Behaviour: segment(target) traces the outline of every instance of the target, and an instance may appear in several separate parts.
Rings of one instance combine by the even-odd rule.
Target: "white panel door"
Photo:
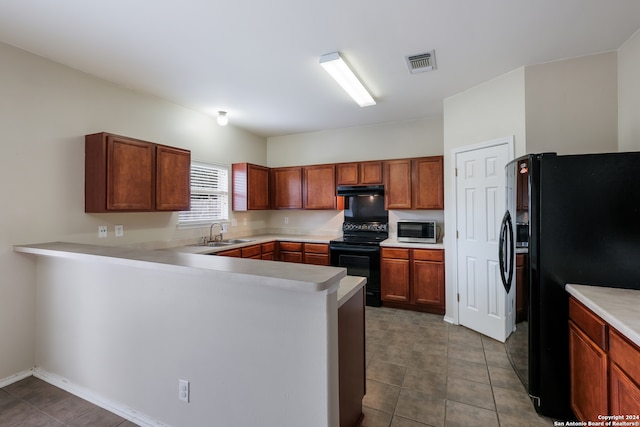
[[[457,251],[459,310],[459,323],[490,337],[503,342],[511,332],[509,320],[512,316],[514,302],[510,300],[501,282],[498,258],[498,244],[501,218],[505,210],[505,166],[510,159],[510,150],[506,139],[505,143],[457,153],[456,158],[457,175],[456,179]],[[515,285],[510,293],[513,300]]]

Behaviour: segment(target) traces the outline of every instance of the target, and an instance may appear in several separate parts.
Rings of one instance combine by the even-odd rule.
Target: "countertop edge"
[[[346,302],[363,287],[366,285],[366,278],[358,276],[346,276],[340,281],[340,285],[337,293],[338,303],[338,308],[342,306]]]
[[[38,244],[13,246],[13,252],[78,260],[97,260],[120,265],[164,270],[174,272],[208,272],[220,274],[260,278],[262,284],[276,288],[305,292],[321,292],[332,293],[337,291],[340,280],[346,276],[346,269],[334,267],[322,267],[303,264],[287,263],[287,274],[281,274],[282,269],[273,268],[273,261],[249,260],[224,257],[201,257],[194,254],[168,251],[92,245],[61,242],[49,242]],[[258,266],[247,263],[252,262],[271,263]],[[271,268],[264,268],[267,264]]]
[[[640,306],[640,290],[616,288],[602,287],[589,285],[567,284],[565,288],[567,292],[579,301],[623,335],[640,347],[640,317],[637,313],[637,307]],[[632,309],[626,307],[635,307],[635,313]]]

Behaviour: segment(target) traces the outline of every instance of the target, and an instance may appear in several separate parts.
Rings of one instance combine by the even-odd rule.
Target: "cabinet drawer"
[[[279,242],[279,247],[281,251],[297,251],[302,252],[302,250],[303,244],[299,242]]]
[[[329,246],[326,244],[304,243],[304,249],[305,253],[327,254],[329,253]]]
[[[388,248],[384,247],[382,248],[381,249],[381,254],[383,258],[405,259],[409,260],[409,249],[395,248]]]
[[[231,250],[222,251],[217,253],[218,256],[239,257],[241,257],[241,250],[239,249],[229,249]]]
[[[304,253],[304,262],[305,264],[309,264],[327,266],[330,264],[329,256],[326,254]]]
[[[266,243],[262,243],[261,246],[262,253],[264,254],[275,251],[275,242],[268,242]]]
[[[258,256],[258,258],[261,254],[261,245],[254,245],[250,246],[241,248],[242,257],[245,258],[249,258]]]
[[[280,261],[286,262],[301,263],[303,262],[302,252],[295,252],[281,251],[280,254]]]
[[[628,341],[623,337],[614,329],[609,329],[609,351],[610,359],[623,369],[636,384],[640,384],[640,365],[637,360],[640,360],[640,349],[632,343]]]
[[[607,350],[608,346],[607,333],[607,327],[606,323],[573,297],[571,297],[569,301],[569,317],[582,331],[602,349]]]
[[[432,261],[439,262],[444,262],[444,251],[437,249],[414,249],[413,254],[414,260]]]

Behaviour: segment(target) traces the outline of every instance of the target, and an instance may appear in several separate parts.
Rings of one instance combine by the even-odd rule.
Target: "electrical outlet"
[[[98,231],[98,236],[99,238],[103,238],[107,237],[107,226],[99,226]]]
[[[228,223],[223,223],[222,226],[222,233],[224,233],[228,232]]]
[[[190,400],[190,386],[189,381],[181,379],[179,379],[179,400],[183,401],[188,403]]]
[[[115,236],[118,237],[122,237],[124,234],[124,229],[123,225],[115,225]]]
[[[233,226],[237,226],[238,224],[237,219],[233,218],[231,221],[231,225]]]
[[[289,219],[286,215],[284,218],[284,224],[288,224],[289,220]]]

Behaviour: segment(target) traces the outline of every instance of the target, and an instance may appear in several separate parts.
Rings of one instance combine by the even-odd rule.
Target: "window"
[[[200,225],[207,224],[216,221],[228,219],[229,181],[229,170],[227,166],[216,165],[198,162],[191,162],[191,206],[190,211],[183,211],[179,213],[178,226]]]

